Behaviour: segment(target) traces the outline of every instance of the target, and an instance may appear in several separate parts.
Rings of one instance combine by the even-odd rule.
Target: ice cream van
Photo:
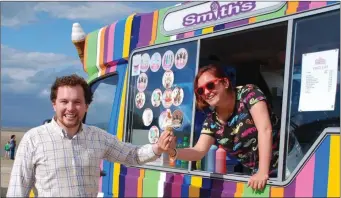
[[[103,128],[123,141],[138,145],[154,143],[163,131],[167,122],[173,122],[173,131],[179,140],[178,147],[193,147],[199,136],[205,113],[196,109],[193,87],[193,81],[199,68],[209,63],[217,62],[225,67],[235,86],[250,83],[258,85],[266,95],[274,110],[281,120],[281,136],[277,177],[270,178],[265,189],[259,193],[246,186],[251,174],[235,160],[226,155],[227,174],[220,174],[207,168],[211,162],[206,156],[201,161],[189,162],[178,161],[174,164],[170,164],[165,155],[155,161],[142,166],[129,166],[105,161],[101,162],[101,169],[106,173],[99,181],[99,196],[110,197],[313,197],[340,197],[340,3],[336,1],[280,1],[276,2],[258,1],[216,1],[212,2],[185,2],[149,13],[134,14],[87,34],[84,33],[79,22],[72,25],[72,41],[77,49],[84,71],[88,76],[88,81],[94,93],[94,100],[86,116],[85,123]]]

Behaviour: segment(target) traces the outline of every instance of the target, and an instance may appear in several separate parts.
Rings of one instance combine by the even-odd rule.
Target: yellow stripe
[[[117,135],[116,135],[119,140],[122,141],[123,133],[124,108],[126,97],[126,91],[128,75],[128,68],[126,71],[123,89],[120,107],[120,109],[118,123]],[[114,163],[113,185],[112,190],[113,188],[114,197],[117,197],[119,192],[119,180],[120,168],[120,164],[116,163]]]
[[[133,18],[135,14],[133,14],[129,16],[126,21],[125,28],[124,39],[123,52],[123,56],[121,57],[125,58],[128,58],[130,49],[131,34],[132,24]]]
[[[31,189],[29,196],[31,198],[31,197],[35,197],[33,189]]]
[[[236,187],[236,191],[234,195],[234,197],[242,197],[244,189],[244,183],[238,182]]]
[[[119,180],[120,168],[120,164],[118,163],[114,163],[114,168],[113,172],[114,170],[113,179],[113,197],[118,197],[119,193]]]
[[[212,27],[205,28],[202,30],[202,34],[205,34],[212,33],[214,29],[213,25]]]
[[[193,186],[201,188],[202,186],[202,177],[198,176],[192,176],[191,179],[191,186]]]
[[[330,147],[330,152],[329,165],[329,169],[328,188],[327,197],[340,197],[340,135],[333,135],[331,136]]]

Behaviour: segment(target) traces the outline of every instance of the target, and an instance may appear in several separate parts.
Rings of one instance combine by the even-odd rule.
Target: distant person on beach
[[[16,139],[15,141],[16,136],[15,135],[11,135],[10,144],[10,159],[14,160],[15,153],[16,143]]]
[[[61,77],[56,79],[51,88],[50,98],[55,114],[50,123],[39,126],[30,130],[25,134],[20,142],[12,170],[7,193],[7,197],[28,197],[32,187],[36,197],[97,197],[100,174],[100,163],[103,159],[114,162],[130,165],[141,165],[155,160],[170,148],[169,146],[175,136],[170,132],[162,133],[157,143],[137,146],[119,141],[116,137],[97,127],[87,125],[82,123],[84,116],[88,109],[93,97],[90,87],[84,79],[76,75],[72,75]]]
[[[9,141],[5,144],[4,148],[5,152],[5,158],[8,159],[10,158],[10,141]]]

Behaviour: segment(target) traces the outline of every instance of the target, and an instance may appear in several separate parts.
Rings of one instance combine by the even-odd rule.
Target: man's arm
[[[32,160],[32,151],[33,153],[32,145],[28,136],[28,134],[25,134],[20,143],[18,147],[18,151],[17,151],[11,174],[7,192],[7,197],[28,197],[30,191],[33,186],[34,182],[34,166]]]
[[[125,143],[118,140],[117,137],[106,133],[106,143],[107,151],[105,155],[105,159],[112,162],[116,162],[128,165],[140,165],[144,164],[148,162],[154,161],[164,152],[168,149],[169,145],[165,145],[171,142],[172,138],[169,133],[164,133],[160,136],[158,144],[147,144],[140,147],[129,143]]]

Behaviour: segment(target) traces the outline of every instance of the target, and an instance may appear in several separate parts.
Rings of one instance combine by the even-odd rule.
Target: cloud
[[[2,65],[9,68],[30,68],[36,70],[47,68],[63,67],[73,65],[81,65],[80,60],[63,54],[50,53],[42,52],[28,52],[8,47],[8,46],[1,44],[1,57]]]
[[[3,2],[1,10],[1,18],[2,26],[16,27],[34,22],[38,20],[38,13],[45,13],[54,18],[73,20],[90,20],[95,21],[101,24],[107,24],[128,16],[134,13],[147,13],[162,8],[177,4],[174,2],[38,2],[29,2],[25,3],[11,2]]]
[[[37,3],[33,2],[2,2],[1,5],[1,25],[3,26],[14,27],[26,24],[29,24],[37,21],[36,11],[31,8]]]
[[[72,20],[100,20],[103,22],[112,22],[118,18],[131,14],[135,12],[145,12],[141,8],[129,6],[125,3],[119,2],[89,2],[83,3],[73,2],[67,3],[53,2],[45,3],[40,3],[35,6],[35,10],[39,12],[45,12],[52,16],[56,18],[60,18]]]
[[[5,45],[1,44],[1,48],[2,68],[1,73],[2,81],[2,92],[15,93],[25,93],[32,92],[39,93],[43,90],[50,87],[56,77],[75,73],[81,76],[85,77],[86,75],[83,71],[79,60],[69,56],[62,54],[39,52],[28,52],[12,48]]]

